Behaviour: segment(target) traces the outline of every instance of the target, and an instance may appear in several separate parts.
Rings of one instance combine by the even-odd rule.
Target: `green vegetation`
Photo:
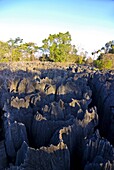
[[[43,61],[62,62],[71,62],[79,64],[88,64],[96,67],[100,69],[100,70],[109,69],[114,69],[114,41],[110,41],[105,44],[105,46],[98,50],[94,52],[92,52],[93,58],[94,58],[96,54],[99,57],[95,60],[94,60],[90,57],[86,59],[85,60],[87,52],[85,50],[85,54],[84,52],[79,53],[82,55],[77,55],[78,50],[77,50],[76,46],[71,44],[72,38],[71,40],[71,36],[69,32],[63,33],[59,32],[58,34],[50,34],[47,39],[42,40],[42,45],[43,46],[39,47],[33,42],[31,42],[23,43],[23,39],[19,38],[21,37],[14,38],[16,39],[11,39],[6,42],[0,41],[0,62],[4,62],[23,61],[31,61],[38,60]],[[39,56],[39,58],[35,56],[36,52],[39,52],[39,49],[41,52],[41,56]]]
[[[100,48],[102,49],[95,52],[91,54],[94,54],[92,55],[99,54],[97,60],[94,61],[94,65],[101,70],[103,70],[107,69],[105,70],[109,69],[107,70],[114,69],[114,41],[110,41],[106,43],[104,47]]]
[[[27,43],[23,43],[23,39],[20,38],[20,37],[16,37],[18,38],[7,40],[9,41],[5,42],[0,41],[0,62],[5,62],[20,61],[31,61],[35,59],[34,54],[38,49],[38,47],[35,43],[31,42]]]
[[[1,62],[5,62],[9,61],[9,48],[8,43],[0,41],[0,60]]]
[[[71,36],[69,32],[63,33],[59,32],[61,33],[51,35],[51,33],[48,38],[43,40],[43,44],[42,48],[45,55],[46,52],[49,53],[49,61],[58,62],[75,62],[80,64],[84,63],[84,57],[82,56],[77,55],[77,50],[75,46],[71,44]],[[47,61],[47,55],[45,59],[45,57],[43,57],[44,61],[46,59]]]
[[[48,51],[50,55],[49,56],[49,60],[56,62],[64,62],[74,60],[74,63],[77,59],[76,51],[77,53],[77,51],[74,45],[71,45],[71,36],[69,32],[64,33],[55,34],[51,35],[51,33],[48,38],[43,40],[43,44],[42,49],[43,47],[44,52]]]
[[[88,57],[85,62],[85,64],[89,65],[93,65],[93,59],[90,57]]]
[[[114,69],[114,54],[108,54],[110,53],[102,55],[102,59],[101,57],[94,61],[94,65],[101,70],[105,70],[108,69],[109,70]]]
[[[85,62],[85,58],[82,56],[77,55],[77,50],[75,46],[71,44],[71,36],[69,32],[65,32],[67,33],[60,33],[51,35],[51,33],[48,38],[43,40],[42,43],[44,44],[40,47],[39,47],[34,43],[33,42],[23,43],[23,39],[22,39],[19,37],[18,37],[14,39],[10,39],[9,41],[5,42],[0,41],[0,62],[4,62],[21,61],[32,61],[37,59],[34,54],[40,50],[42,51],[42,54],[40,58],[38,58],[42,61],[64,62],[75,62],[81,64]]]

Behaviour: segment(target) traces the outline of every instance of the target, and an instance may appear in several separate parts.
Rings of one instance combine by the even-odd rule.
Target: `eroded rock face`
[[[8,166],[8,162],[5,148],[5,144],[4,141],[0,141],[0,169],[3,170]]]
[[[0,72],[0,149],[0,161],[0,169],[19,170],[32,170],[36,169],[43,170],[72,170],[76,169],[81,170],[114,170],[114,149],[110,142],[113,144],[114,138],[114,125],[113,121],[114,115],[114,74],[112,71],[108,72],[100,72],[89,66],[78,66],[74,64],[67,65],[65,66],[53,63],[48,63],[46,62],[42,63],[38,62],[34,63],[26,62],[28,63],[18,63],[12,66],[4,65]]]
[[[56,131],[55,136],[54,134],[50,142],[51,143],[56,144],[62,141],[67,144],[68,148],[70,152],[71,168],[71,169],[75,169],[76,168],[80,169],[82,168],[81,165],[83,164],[81,164],[83,156],[84,145],[86,138],[90,137],[93,133],[94,132],[94,128],[98,123],[98,119],[97,115],[96,110],[92,109],[92,111],[90,114],[87,110],[82,120],[75,119],[75,122],[73,124]]]
[[[10,124],[10,121],[8,121],[7,124],[8,124],[6,129],[5,130],[6,134],[5,132],[5,142],[7,155],[12,158],[15,157],[18,150],[21,146],[24,141],[26,141],[28,144],[28,141],[26,131],[25,125],[21,123],[17,123],[15,120],[15,122]],[[5,126],[6,128],[6,123]]]
[[[106,73],[102,73],[96,72],[90,80],[90,85],[94,95],[93,96],[94,103],[96,104],[98,110],[99,118],[99,128],[101,135],[102,135],[108,139],[112,144],[114,144],[114,140],[113,136],[114,130],[113,122],[114,118],[114,72],[112,71],[111,73],[107,72]]]
[[[84,170],[94,169],[97,170],[97,168],[101,170],[102,169],[106,170],[111,169],[113,169],[114,167],[114,150],[112,145],[105,139],[100,137],[98,130],[89,140],[86,140],[86,143],[84,149],[84,157],[83,161],[85,165],[85,166]]]

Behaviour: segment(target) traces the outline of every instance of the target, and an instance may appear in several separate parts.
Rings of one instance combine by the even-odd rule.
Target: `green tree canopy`
[[[33,60],[35,59],[35,51],[36,53],[38,49],[39,49],[37,45],[33,42],[23,43],[23,39],[19,38],[21,37],[16,37],[18,38],[7,40],[9,41],[5,42],[0,41],[0,61],[3,62],[9,62],[9,61],[11,62],[12,61]]]
[[[9,61],[9,46],[7,42],[4,42],[0,41],[0,61],[5,62],[5,61]]]
[[[100,69],[114,69],[114,40],[107,42],[104,47],[101,48],[101,52],[98,57],[96,61],[94,61],[95,66],[99,68]]]
[[[8,40],[7,42],[9,46],[9,53],[10,61],[18,61],[22,58],[22,54],[20,49],[20,45],[21,45],[23,41],[24,40],[19,37],[16,37],[18,38]]]
[[[27,58],[31,60],[34,60],[35,59],[34,54],[36,51],[37,53],[38,47],[35,43],[31,42],[27,42],[29,43],[20,44],[22,45],[20,47],[23,53],[23,56],[26,56],[23,58],[26,58],[27,60]]]
[[[112,43],[114,41],[110,41],[106,43],[105,46],[105,53],[109,53],[111,49]]]
[[[114,40],[107,42],[104,47],[105,51],[105,53],[110,53],[114,54]]]
[[[63,33],[59,32],[61,33],[51,35],[51,33],[48,38],[43,40],[42,43],[43,41],[43,47],[42,45],[43,52],[48,52],[49,54],[49,58],[51,61],[60,62],[68,61],[71,56],[74,55],[76,56],[76,53],[77,51],[74,45],[73,47],[71,44],[71,36],[69,32]]]

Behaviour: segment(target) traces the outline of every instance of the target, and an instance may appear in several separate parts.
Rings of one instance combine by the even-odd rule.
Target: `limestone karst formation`
[[[26,62],[24,63],[0,64],[0,170],[114,170],[114,71],[101,71],[89,66],[72,64],[64,65],[56,63],[44,62]]]

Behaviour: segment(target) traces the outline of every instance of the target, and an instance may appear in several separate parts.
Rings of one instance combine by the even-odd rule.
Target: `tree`
[[[97,59],[97,60],[94,61],[94,65],[100,69],[114,69],[114,40],[107,42],[104,47],[102,47],[100,51],[101,51]]]
[[[71,36],[69,32],[63,33],[59,32],[61,33],[51,35],[51,33],[48,38],[43,40],[42,43],[43,41],[43,47],[42,45],[43,52],[46,52],[44,53],[48,52],[49,54],[49,59],[52,61],[56,62],[60,62],[69,61],[71,56],[75,55],[76,57],[76,53],[77,51],[74,45],[73,47],[71,44]]]
[[[93,59],[90,57],[88,57],[85,62],[86,64],[93,65]]]
[[[7,42],[4,42],[0,41],[0,61],[4,62],[9,61],[9,57],[8,59],[9,53],[9,46]]]
[[[19,37],[16,37],[18,38],[8,40],[7,42],[9,46],[9,51],[10,61],[19,61],[21,59],[22,55],[20,48],[20,44],[21,45],[23,41],[24,40]]]
[[[16,37],[18,38],[7,40],[9,41],[5,42],[0,41],[0,61],[6,62],[10,61],[10,62],[14,61],[27,60],[34,60],[35,58],[34,53],[38,50],[38,46],[34,43],[33,42],[23,43],[23,39],[20,38],[20,37]]]
[[[114,54],[114,40],[113,40],[111,41],[110,41],[106,43],[104,49],[105,47],[105,53],[110,53]]]
[[[20,46],[21,49],[23,53],[24,58],[28,59],[32,61],[35,59],[34,53],[37,52],[38,48],[38,47],[35,43],[31,42],[27,42],[29,43],[25,43]]]
[[[111,49],[109,50],[109,54],[110,53],[114,54],[114,40],[111,45]]]

